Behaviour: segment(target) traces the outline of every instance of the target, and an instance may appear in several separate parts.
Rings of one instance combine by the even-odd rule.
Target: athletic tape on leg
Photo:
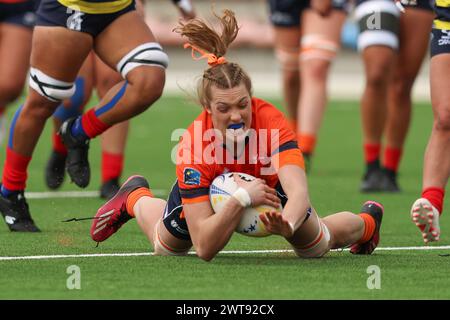
[[[74,83],[65,82],[53,78],[45,74],[41,71],[35,68],[30,68],[30,79],[29,83],[30,87],[40,94],[49,100],[55,102],[59,102],[63,100],[71,97],[75,92],[75,87]]]

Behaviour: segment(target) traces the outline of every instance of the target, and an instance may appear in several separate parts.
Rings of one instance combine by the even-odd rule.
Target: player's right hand
[[[251,206],[267,205],[276,208],[280,205],[280,200],[277,195],[276,190],[270,187],[266,184],[265,180],[257,178],[251,181],[245,181],[240,178],[238,174],[234,174],[234,179],[238,186],[246,190],[251,198]]]

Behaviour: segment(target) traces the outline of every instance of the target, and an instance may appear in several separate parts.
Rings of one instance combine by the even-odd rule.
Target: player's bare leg
[[[450,93],[448,89],[448,84],[450,81],[450,54],[439,54],[431,58],[430,78],[431,88],[431,97],[434,116],[434,120],[431,135],[425,152],[424,161],[422,197],[413,204],[411,211],[413,221],[419,228],[425,243],[439,240],[440,236],[439,216],[442,214],[445,189],[450,175],[450,158],[449,154],[450,146]]]
[[[393,66],[395,61],[395,51],[390,47],[378,45],[374,45],[366,48],[363,52],[363,58],[365,67],[366,83],[361,102],[361,112],[363,135],[363,141],[365,152],[366,172],[361,185],[361,191],[365,192],[374,191],[379,191],[381,180],[381,172],[379,164],[379,154],[383,132],[387,114],[387,90],[391,79]]]
[[[119,230],[120,226],[135,217],[141,229],[153,246],[155,254],[162,255],[185,255],[192,246],[191,241],[180,240],[174,237],[166,228],[162,222],[162,218],[166,205],[166,201],[154,197],[145,178],[141,176],[131,176],[121,187],[115,196],[101,207],[95,216],[91,229],[91,236],[94,241],[101,242],[106,240]]]
[[[31,57],[31,67],[41,71],[51,77],[67,83],[73,83],[82,64],[92,48],[93,42],[92,37],[87,34],[69,30],[61,27],[45,27],[39,26],[34,29]],[[17,120],[14,130],[14,140],[11,148],[22,155],[30,157],[41,133],[46,120],[52,115],[59,102],[51,101],[34,90],[30,90],[29,94]],[[55,59],[55,57],[64,57],[64,59]],[[71,62],[69,65],[67,61]]]
[[[383,179],[381,185],[382,190],[390,192],[395,192],[400,191],[397,182],[397,173],[401,158],[404,145],[409,127],[412,107],[411,97],[411,93],[414,82],[419,71],[428,48],[429,38],[429,33],[434,15],[428,10],[409,8],[407,9],[407,13],[401,16],[399,40],[401,45],[395,65],[393,79],[388,88],[388,113],[385,130],[386,143],[384,152],[383,169]]]
[[[383,208],[379,203],[368,201],[362,207],[360,214],[356,214],[349,212],[340,212],[320,219],[314,209],[311,210],[311,214],[307,220],[301,225],[292,238],[288,239],[295,251],[300,257],[307,258],[314,258],[321,257],[331,249],[345,248],[351,246],[351,253],[358,254],[371,254],[379,243],[379,235],[383,212]]]
[[[14,231],[39,231],[31,218],[23,193],[26,185],[27,175],[27,170],[34,149],[47,119],[52,115],[60,101],[72,94],[74,89],[73,84],[79,69],[92,47],[92,37],[86,34],[69,30],[61,27],[39,27],[34,28],[31,57],[30,82],[31,87],[24,105],[16,111],[11,127],[2,181],[0,203],[0,208],[10,229]],[[63,57],[58,59],[54,57]]]
[[[185,255],[192,246],[192,242],[190,241],[182,240],[175,237],[167,230],[162,221],[162,216],[166,205],[166,201],[157,198],[143,197],[136,202],[134,209],[134,213],[138,223],[142,231],[146,235],[153,247],[155,254],[160,255]]]
[[[102,162],[102,178],[100,192],[100,197],[107,199],[110,199],[118,190],[120,186],[120,177],[122,173],[123,167],[125,149],[128,135],[129,121],[124,121],[113,126],[104,132],[101,136]],[[100,98],[104,97],[110,88],[122,81],[120,74],[105,64],[96,56],[95,61],[96,87],[97,93]]]
[[[0,23],[0,146],[6,135],[6,119],[4,113],[7,105],[17,99],[22,92],[29,66],[29,60],[31,49],[32,29],[7,23]]]
[[[85,106],[89,101],[92,94],[94,83],[94,54],[91,52],[84,62],[79,72],[75,81],[76,87],[75,93],[70,98],[63,101],[58,107],[54,113],[52,118],[53,122],[52,143],[52,150],[45,169],[45,179],[47,187],[51,189],[58,189],[64,181],[65,175],[65,167],[67,155],[67,149],[64,145],[58,132],[63,122],[72,117],[81,115]]]
[[[129,119],[145,110],[161,96],[165,81],[165,73],[164,68],[152,65],[139,66],[129,72],[126,79],[128,83],[127,87],[122,97],[114,109],[113,108],[99,116],[100,120],[109,125],[115,124]],[[99,57],[108,65],[113,68],[117,65],[122,58],[132,50],[144,43],[157,41],[151,31],[136,11],[133,11],[121,16],[102,32],[96,40],[95,46],[95,50]],[[106,93],[104,97],[95,110],[99,109],[111,100],[123,86],[124,82],[118,84]],[[124,28],[131,32],[123,32]]]
[[[315,148],[317,135],[321,125],[327,102],[327,78],[330,65],[336,54],[339,47],[341,31],[342,26],[347,15],[341,10],[333,10],[331,14],[325,18],[321,16],[316,12],[312,10],[307,10],[303,13],[302,20],[303,35],[302,38],[302,52],[300,58],[300,70],[302,89],[297,110],[297,127],[301,128],[298,132],[298,137],[301,147],[303,155],[306,161],[306,169],[309,170],[310,161],[308,161],[314,152]]]
[[[289,118],[296,122],[297,116],[297,109],[300,93],[300,75],[299,64],[300,44],[301,30],[297,27],[274,27],[275,54],[280,65],[282,76],[282,80],[283,96],[285,101],[285,105]]]
[[[119,17],[106,28],[95,40],[95,50],[98,56],[111,68],[118,68],[122,75],[127,80],[121,82],[110,89],[96,107],[88,111],[81,117],[68,120],[61,126],[61,134],[65,143],[69,150],[67,169],[69,175],[76,184],[81,187],[88,186],[90,179],[90,172],[87,154],[87,147],[89,140],[101,134],[113,125],[131,118],[146,110],[149,106],[159,98],[163,90],[165,79],[165,69],[168,61],[167,56],[156,42],[155,38],[146,24],[136,11],[131,11]],[[82,156],[70,158],[70,150],[78,150],[83,150]]]
[[[355,254],[371,254],[379,242],[379,234],[384,210],[381,204],[373,201],[367,201],[362,207],[358,215],[348,212],[341,212],[320,219],[310,202],[307,187],[305,170],[296,170],[292,167],[286,166],[277,171],[280,181],[285,189],[288,200],[283,209],[283,214],[276,212],[263,213],[259,216],[268,232],[283,236],[292,246],[297,255],[304,258],[317,258],[322,256],[331,249],[342,248],[352,245],[351,252]],[[295,191],[295,185],[302,186]]]

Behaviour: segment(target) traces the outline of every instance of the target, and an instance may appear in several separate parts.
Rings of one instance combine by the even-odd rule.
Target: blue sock
[[[2,185],[0,189],[0,192],[3,197],[7,197],[16,192],[18,191],[13,191],[9,190]]]
[[[78,116],[82,113],[82,109],[85,96],[84,87],[84,78],[80,77],[77,77],[75,82],[76,88],[74,95],[70,99],[69,107],[65,107],[62,102],[56,110],[53,115],[56,118],[63,122],[68,119],[74,117]]]
[[[71,135],[80,141],[83,141],[88,139],[88,137],[84,130],[82,126],[81,118],[83,117],[79,116],[77,118],[70,129],[71,131]]]

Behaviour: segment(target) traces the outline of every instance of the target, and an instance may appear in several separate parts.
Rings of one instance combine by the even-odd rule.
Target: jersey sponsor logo
[[[194,169],[190,168],[185,168],[183,174],[184,180],[183,180],[186,185],[200,185],[200,180],[201,176],[200,172]]]

